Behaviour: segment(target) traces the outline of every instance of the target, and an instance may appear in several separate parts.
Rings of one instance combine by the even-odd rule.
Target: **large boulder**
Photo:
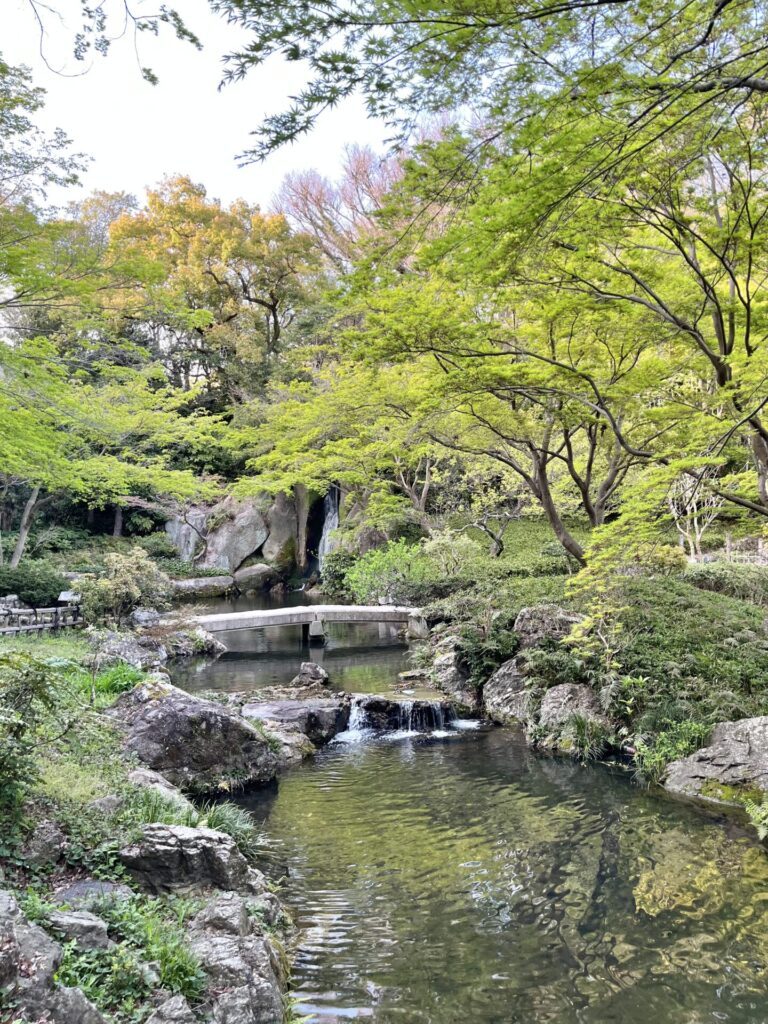
[[[201,508],[193,508],[187,514],[184,520],[175,518],[166,523],[165,530],[175,547],[181,560],[189,562],[200,552],[204,544],[204,537],[209,510]]]
[[[94,657],[95,667],[100,670],[123,662],[143,671],[149,671],[162,667],[167,661],[169,656],[167,647],[159,637],[152,637],[126,632],[96,630],[91,628],[87,632],[91,644],[94,649]]]
[[[293,726],[306,736],[313,744],[319,746],[328,742],[335,736],[347,728],[350,712],[348,700],[340,696],[332,698],[304,700],[300,701],[294,700],[247,704],[242,707],[242,715],[247,718],[254,719],[271,724]]]
[[[206,550],[199,562],[201,566],[209,568],[223,568],[233,574],[250,557],[260,550],[269,535],[269,529],[259,499],[238,500],[230,496],[213,509],[208,518],[209,529]],[[214,529],[210,528],[212,523],[217,523]]]
[[[135,881],[148,891],[158,893],[206,887],[228,890],[254,889],[261,892],[263,879],[259,872],[254,871],[229,835],[210,829],[173,825],[151,824],[143,826],[141,834],[136,842],[120,850],[119,855],[120,861]]]
[[[740,793],[752,791],[768,792],[768,715],[717,724],[709,737],[707,746],[682,759],[673,762],[668,766],[664,783],[665,789],[682,796],[725,800],[734,799]]]
[[[124,746],[150,768],[163,774],[173,784],[199,793],[230,789],[232,785],[267,781],[275,775],[278,761],[268,738],[238,715],[220,704],[195,697],[167,683],[149,681],[122,695],[108,712],[124,730]]]
[[[297,551],[298,521],[295,500],[284,493],[279,493],[267,511],[266,517],[269,533],[262,549],[262,557],[268,562],[280,567],[287,568],[295,564]]]
[[[234,575],[234,581],[238,590],[244,593],[250,591],[259,591],[267,589],[278,580],[278,573],[272,566],[262,563],[258,563],[237,570]]]
[[[530,715],[532,703],[530,695],[526,689],[527,681],[524,658],[515,657],[502,664],[484,685],[482,695],[485,711],[491,719],[502,723],[515,720],[524,722]]]
[[[219,575],[215,576],[206,576],[173,580],[173,588],[175,596],[183,598],[212,597],[223,596],[230,592],[235,586],[235,578],[230,575]]]
[[[432,670],[432,678],[435,686],[452,697],[457,702],[473,710],[479,708],[479,695],[478,688],[470,682],[461,654],[459,637],[454,635],[445,635],[436,642]]]
[[[573,626],[582,621],[584,616],[555,605],[542,604],[521,609],[516,618],[513,628],[519,639],[520,650],[524,650],[539,646],[545,641],[559,641],[568,636]]]
[[[0,1005],[0,1019],[17,1021],[48,1022],[55,1024],[106,1024],[105,1019],[80,990],[62,986],[54,979],[62,958],[62,948],[39,927],[29,922],[10,893],[0,889],[0,995],[4,1004],[11,1007],[14,1015],[6,1019]]]
[[[555,686],[546,691],[540,704],[538,720],[541,727],[556,735],[573,720],[574,715],[607,730],[612,729],[612,724],[603,712],[597,694],[589,685],[568,683]]]

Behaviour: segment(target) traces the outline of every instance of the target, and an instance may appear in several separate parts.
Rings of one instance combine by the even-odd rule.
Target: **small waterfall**
[[[454,710],[447,702],[422,700],[405,700],[376,696],[359,695],[353,698],[347,730],[336,737],[336,742],[349,743],[360,742],[378,735],[384,738],[396,739],[414,735],[449,735],[457,718]]]
[[[318,548],[318,564],[321,573],[325,558],[335,547],[333,533],[339,527],[339,514],[340,494],[338,486],[332,485],[326,494],[324,500],[324,516],[322,532]]]

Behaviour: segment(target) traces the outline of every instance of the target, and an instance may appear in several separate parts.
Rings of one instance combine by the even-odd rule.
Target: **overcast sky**
[[[267,206],[284,175],[290,170],[312,167],[332,176],[337,168],[344,143],[361,142],[381,148],[387,129],[366,119],[361,102],[351,101],[324,116],[317,131],[306,139],[273,155],[267,162],[238,169],[235,156],[249,146],[249,133],[265,114],[284,108],[287,98],[300,88],[302,78],[296,66],[277,61],[219,92],[222,54],[236,45],[242,34],[211,13],[205,0],[177,0],[176,7],[205,44],[202,54],[165,31],[158,40],[145,32],[139,37],[141,64],[150,66],[161,77],[156,87],[142,81],[131,38],[114,41],[107,59],[96,56],[87,62],[88,73],[68,78],[48,70],[40,54],[40,33],[27,0],[0,0],[0,54],[10,64],[24,64],[32,69],[35,81],[48,91],[46,107],[37,120],[46,129],[60,127],[71,137],[77,149],[94,158],[81,190],[127,191],[142,197],[144,188],[168,174],[183,173],[204,184],[210,194],[226,202],[238,197]],[[71,58],[72,36],[81,22],[77,17],[80,0],[56,0],[56,9],[71,13],[67,31],[53,19],[43,45],[46,61],[58,71],[81,73],[84,66]],[[157,10],[156,0],[138,0],[135,9]],[[121,0],[106,0],[106,8],[118,10]]]

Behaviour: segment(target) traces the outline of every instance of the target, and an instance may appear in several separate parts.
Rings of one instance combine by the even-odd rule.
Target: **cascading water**
[[[452,734],[452,730],[462,728],[462,720],[457,719],[454,709],[446,702],[426,700],[402,700],[394,698],[364,695],[353,697],[347,730],[336,737],[336,742],[349,743],[361,742],[377,736],[388,739],[396,739],[416,735],[446,736]]]
[[[318,547],[318,566],[322,573],[325,557],[334,549],[333,532],[339,527],[339,515],[340,493],[338,487],[332,485],[324,499],[324,518],[321,536]]]

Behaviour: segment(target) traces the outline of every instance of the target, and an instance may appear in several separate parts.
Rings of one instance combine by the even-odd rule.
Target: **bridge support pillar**
[[[324,622],[320,620],[314,620],[308,624],[308,642],[309,646],[324,646],[326,641],[326,631]]]

